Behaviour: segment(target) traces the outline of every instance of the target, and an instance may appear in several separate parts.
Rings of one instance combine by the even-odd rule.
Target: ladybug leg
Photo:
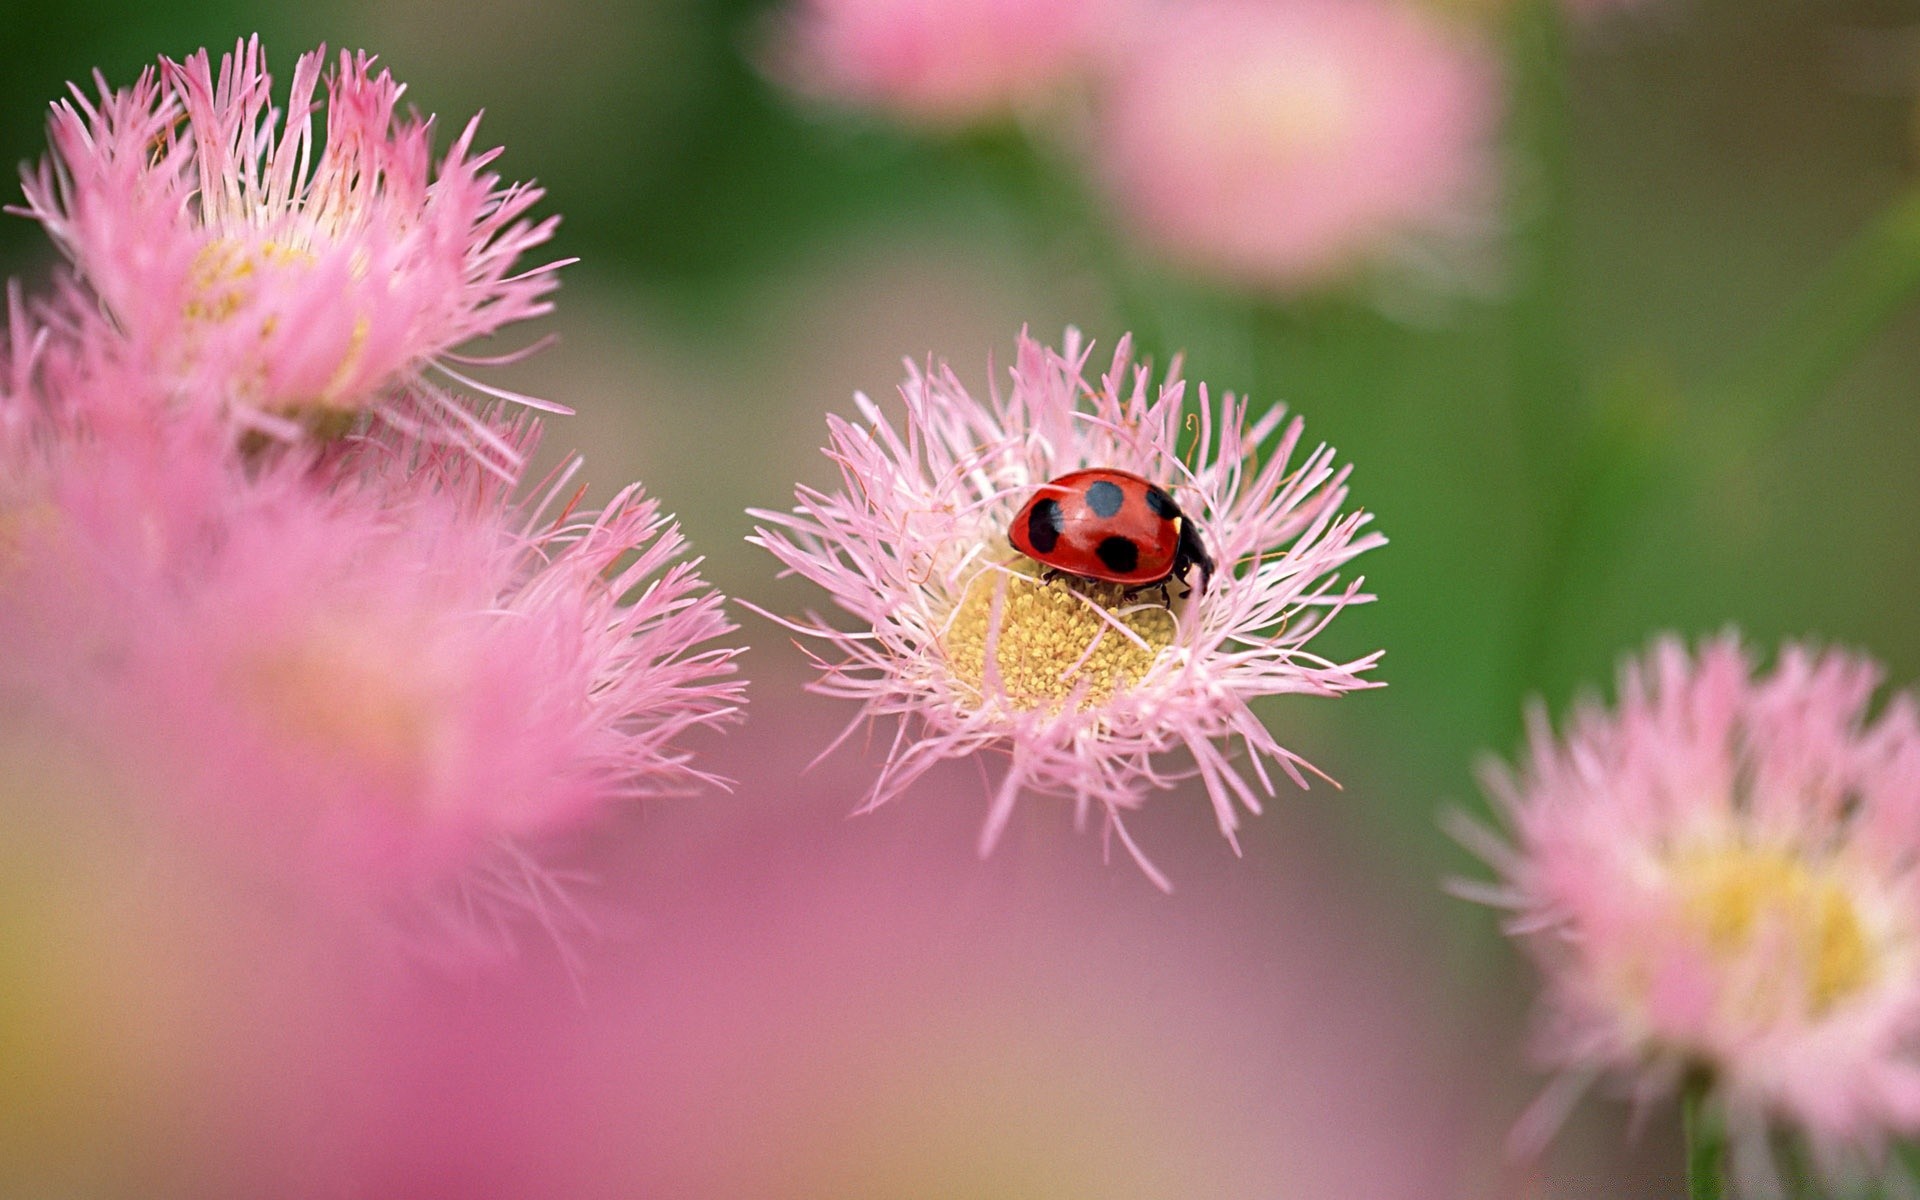
[[[1040,575],[1043,586],[1050,586],[1065,577],[1065,572],[1056,567],[1046,567]]]

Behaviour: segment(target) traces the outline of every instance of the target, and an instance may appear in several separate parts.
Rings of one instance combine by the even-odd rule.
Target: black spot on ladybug
[[[1062,508],[1057,501],[1048,498],[1040,500],[1033,505],[1029,514],[1027,536],[1034,548],[1043,554],[1053,552],[1064,528]]]
[[[1106,480],[1098,480],[1089,485],[1084,494],[1085,501],[1089,508],[1101,518],[1111,518],[1119,512],[1124,500],[1124,493],[1118,485]]]
[[[1178,507],[1170,495],[1157,486],[1149,486],[1146,490],[1146,502],[1150,510],[1157,516],[1169,519],[1180,515]]]
[[[1136,543],[1129,538],[1121,536],[1108,536],[1101,541],[1096,549],[1096,554],[1102,564],[1115,573],[1123,575],[1132,571],[1137,567],[1139,552]]]

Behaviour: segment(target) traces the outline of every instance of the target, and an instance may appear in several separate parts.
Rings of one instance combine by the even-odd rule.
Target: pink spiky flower
[[[1492,223],[1500,86],[1492,54],[1414,6],[1375,0],[1202,0],[1158,6],[1137,28],[1134,49],[1115,66],[1095,131],[1095,152],[1115,210],[1144,243],[1184,268],[1283,296],[1339,283],[1387,263],[1409,276],[1436,264],[1457,275]]]
[[[145,728],[159,770],[186,804],[224,825],[286,844],[322,888],[337,880],[347,901],[447,921],[452,932],[488,900],[522,903],[549,917],[557,900],[526,849],[602,817],[617,804],[713,781],[684,748],[685,734],[737,711],[741,686],[731,673],[736,649],[711,645],[733,627],[685,554],[681,534],[636,487],[623,490],[601,513],[553,513],[562,479],[536,512],[510,524],[498,509],[475,509],[455,491],[417,494],[404,503],[275,506],[230,528],[209,575],[177,602],[146,613],[127,668],[128,728]],[[197,736],[195,750],[183,760],[177,748]]]
[[[1625,1085],[1641,1108],[1686,1086],[1705,1086],[1708,1109],[1726,1131],[1735,1177],[1756,1196],[1780,1193],[1769,1141],[1777,1130],[1797,1131],[1828,1181],[1838,1182],[1881,1154],[1889,1139],[1920,1132],[1920,706],[1905,692],[1868,718],[1882,671],[1865,658],[1788,643],[1771,672],[1756,676],[1736,637],[1726,635],[1693,653],[1671,638],[1623,668],[1616,710],[1587,702],[1558,737],[1537,709],[1521,767],[1492,766],[1486,782],[1512,829],[1513,844],[1464,824],[1461,834],[1498,869],[1499,884],[1462,890],[1512,911],[1508,930],[1539,962],[1546,985],[1537,1054],[1559,1077],[1515,1131],[1516,1148],[1535,1154],[1583,1088],[1600,1076]]]
[[[675,525],[632,486],[598,512],[578,511],[577,459],[523,504],[495,470],[461,449],[384,429],[248,464],[233,454],[218,424],[176,411],[150,428],[68,431],[57,414],[89,404],[63,389],[138,391],[138,376],[61,372],[54,356],[0,396],[0,429],[20,427],[0,448],[36,470],[16,501],[0,488],[0,708],[10,693],[83,735],[103,765],[237,866],[321,912],[373,918],[406,931],[410,948],[427,955],[465,955],[498,947],[507,908],[530,907],[552,926],[566,915],[566,897],[545,865],[546,847],[630,802],[714,781],[686,745],[690,732],[726,721],[742,701],[722,598],[703,582]],[[498,427],[496,439],[522,457],[533,445],[531,421]]]
[[[474,152],[477,119],[468,123],[434,170],[431,160],[432,121],[396,112],[403,88],[368,55],[342,53],[329,74],[322,49],[297,60],[285,114],[276,106],[258,38],[239,44],[214,73],[204,50],[179,63],[167,59],[118,92],[97,77],[97,100],[79,90],[52,110],[49,158],[24,173],[24,214],[40,221],[69,260],[82,293],[68,309],[169,386],[173,403],[213,402],[245,428],[291,438],[305,428],[337,429],[368,410],[395,416],[401,394],[430,397],[429,414],[443,432],[485,443],[486,428],[452,398],[426,386],[429,369],[494,394],[562,412],[555,406],[484,387],[454,369],[460,345],[548,311],[558,262],[519,270],[519,257],[548,240],[556,221],[525,216],[542,192],[526,184],[503,185],[487,168],[500,151]]]
[[[891,751],[864,808],[885,803],[939,761],[1000,750],[1008,756],[979,845],[988,853],[1024,791],[1072,797],[1079,823],[1095,808],[1157,885],[1169,886],[1129,837],[1121,816],[1181,777],[1201,776],[1221,832],[1234,844],[1240,806],[1256,814],[1274,787],[1270,762],[1304,787],[1307,764],[1280,745],[1248,708],[1255,697],[1284,693],[1331,696],[1374,684],[1359,677],[1380,655],[1336,664],[1305,647],[1344,606],[1371,598],[1335,574],[1352,557],[1382,542],[1362,512],[1343,513],[1347,471],[1324,445],[1294,463],[1303,428],[1277,408],[1255,418],[1244,399],[1211,400],[1203,384],[1193,406],[1176,371],[1156,389],[1123,340],[1096,385],[1085,379],[1089,347],[1071,330],[1058,353],[1021,336],[1010,391],[976,400],[946,367],[923,372],[908,362],[902,425],[862,394],[858,422],[830,417],[830,456],[840,467],[843,487],[833,494],[799,487],[793,512],[761,511],[755,538],[791,571],[823,587],[854,622],[844,630],[815,615],[781,623],[823,644],[815,692],[861,701],[860,717],[898,720]],[[1116,467],[1165,486],[1200,533],[1219,567],[1211,585],[1183,600],[1071,580],[1042,583],[1037,564],[1010,549],[1008,524],[1036,487],[1071,470]],[[1180,444],[1191,423],[1190,468]],[[1190,766],[1162,761],[1182,749]],[[1246,771],[1233,760],[1235,744],[1246,754]]]

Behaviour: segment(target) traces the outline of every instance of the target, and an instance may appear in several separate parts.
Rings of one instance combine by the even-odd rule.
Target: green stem
[[[1790,429],[1832,385],[1872,339],[1920,293],[1920,186],[1898,197],[1840,251],[1751,360],[1740,366],[1715,396],[1742,408],[1750,446],[1760,446]]]
[[[1518,697],[1540,686],[1553,651],[1568,584],[1567,575],[1595,511],[1588,494],[1595,469],[1572,316],[1574,250],[1572,148],[1567,37],[1558,0],[1532,0],[1515,8],[1510,34],[1514,97],[1509,138],[1531,186],[1520,196],[1514,255],[1514,286],[1507,305],[1508,385],[1518,453],[1534,511],[1543,514],[1542,541],[1521,584],[1506,685],[1493,692],[1493,728],[1508,729],[1519,715]]]
[[[1724,1130],[1706,1102],[1706,1088],[1698,1083],[1688,1087],[1683,1098],[1683,1128],[1686,1145],[1688,1194],[1691,1200],[1722,1200],[1724,1192],[1723,1171],[1725,1152]]]
[[[1793,428],[1875,336],[1920,294],[1920,186],[1895,200],[1841,250],[1749,360],[1691,404],[1684,404],[1663,380],[1636,379],[1602,389],[1597,421],[1584,431],[1582,448],[1555,460],[1560,485],[1539,502],[1550,515],[1546,538],[1523,594],[1511,683],[1520,690],[1539,689],[1553,665],[1559,627],[1580,587],[1604,583],[1601,567],[1655,501],[1673,503],[1676,486],[1703,486]],[[1674,428],[1673,413],[1690,412],[1693,428]]]
[[[1567,37],[1559,0],[1535,0],[1517,7],[1510,33],[1515,81],[1512,124],[1509,135],[1531,185],[1520,195],[1515,255],[1515,288],[1508,305],[1512,397],[1524,461],[1542,497],[1551,496],[1563,482],[1566,460],[1577,450],[1582,417],[1582,373],[1572,314],[1575,247],[1573,145]]]

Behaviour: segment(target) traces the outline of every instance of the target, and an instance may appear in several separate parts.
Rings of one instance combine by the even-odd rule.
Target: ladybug
[[[1113,468],[1091,468],[1065,474],[1039,487],[1014,517],[1007,534],[1014,549],[1056,572],[1141,589],[1184,578],[1192,567],[1199,566],[1203,592],[1216,567],[1193,525],[1166,490],[1136,475]]]

